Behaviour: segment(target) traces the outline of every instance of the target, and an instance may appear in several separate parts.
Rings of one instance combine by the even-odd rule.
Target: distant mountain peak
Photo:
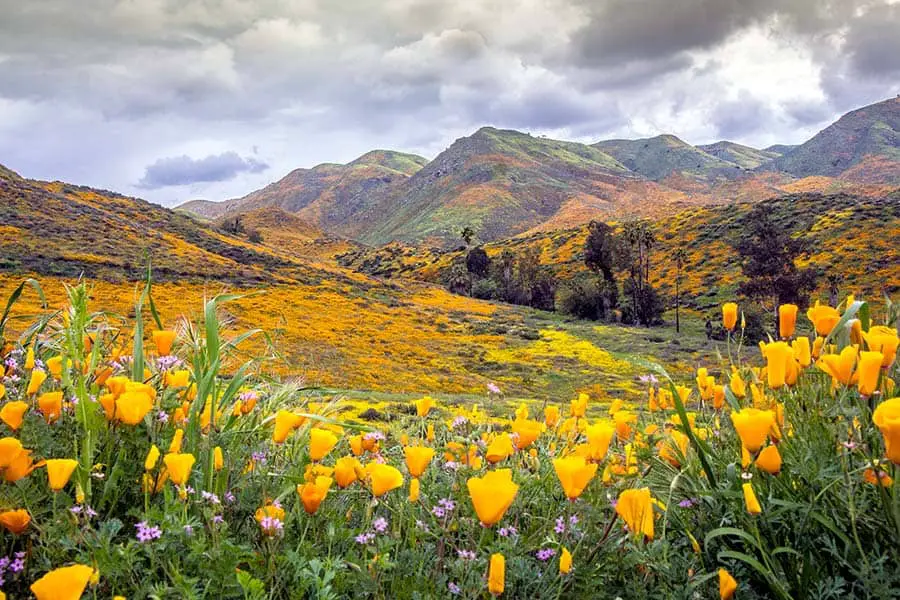
[[[885,159],[893,163],[900,163],[900,98],[892,98],[854,110],[842,116],[839,120],[825,128],[808,141],[761,168],[784,172],[797,177],[824,176],[836,177],[861,163],[875,159],[880,163]],[[889,180],[900,176],[900,168],[890,166]]]

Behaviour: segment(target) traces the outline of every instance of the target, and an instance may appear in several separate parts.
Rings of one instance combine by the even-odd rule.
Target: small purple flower
[[[25,562],[23,557],[17,557],[10,565],[9,569],[14,573],[18,573],[25,569]]]
[[[98,517],[98,513],[90,506],[86,506],[85,511],[86,515],[90,518]]]
[[[536,556],[540,561],[546,562],[556,554],[556,550],[552,548],[540,549],[542,550],[537,551]]]
[[[476,556],[476,552],[469,550],[458,550],[457,552],[460,559],[471,561],[471,560],[475,560]]]
[[[279,500],[275,499],[276,500],[273,500],[271,504],[275,507],[280,509],[283,508],[283,507]]]
[[[217,495],[213,493],[204,490],[201,493],[201,497],[212,504],[216,505],[221,504],[221,502]]]
[[[386,439],[385,435],[379,431],[373,431],[365,434],[363,438],[368,441],[382,441]]]
[[[222,515],[214,515],[211,521],[214,524],[220,524],[224,522],[224,519]]]
[[[164,424],[168,422],[169,420],[169,415],[165,412],[160,410],[157,414],[157,421],[160,423]]]
[[[9,558],[4,556],[5,557],[0,558],[0,571],[3,571],[7,569],[10,563],[10,559]]]
[[[189,536],[193,535],[193,527],[190,525],[185,525],[183,528],[184,533]]]
[[[159,357],[156,362],[158,370],[163,371],[167,371],[182,364],[182,361],[178,357],[173,355]]]
[[[438,504],[447,512],[452,512],[455,508],[455,503],[452,499],[448,498],[443,498],[438,501]]]
[[[265,465],[267,461],[267,456],[265,451],[257,451],[252,453],[251,457],[254,462],[261,465]]]
[[[574,514],[570,516],[569,521],[570,526],[575,527],[579,522],[579,520],[578,516]]]
[[[440,518],[444,518],[445,514],[445,510],[441,507],[440,506],[437,506],[433,507],[431,512],[435,517]]]
[[[375,537],[375,533],[363,533],[356,536],[355,539],[356,542],[361,545],[365,545],[373,541]]]
[[[239,395],[239,400],[242,402],[253,400],[257,400],[259,396],[257,392],[251,390],[243,392]]]
[[[487,385],[487,389],[489,394],[498,394],[498,395],[502,393],[500,389],[495,383],[491,382],[490,381]]]
[[[260,526],[265,533],[269,535],[283,535],[283,522],[278,518],[267,516],[260,521]]]
[[[73,514],[77,515],[81,513],[83,509],[81,505],[75,505],[70,508],[69,511]]]
[[[136,524],[137,532],[136,536],[139,542],[144,543],[161,537],[162,533],[161,529],[157,526],[150,526],[144,521],[143,521]]]
[[[683,508],[691,508],[699,504],[699,499],[695,498],[688,498],[679,502],[678,505]]]
[[[455,471],[459,470],[461,468],[461,464],[455,461],[448,461],[443,464],[445,469]]]
[[[187,494],[194,494],[196,490],[191,486],[187,485],[184,489]]]
[[[382,533],[386,531],[388,526],[388,523],[386,519],[381,516],[374,521],[372,525],[374,530],[379,533]]]
[[[517,529],[513,526],[509,526],[505,527],[502,527],[498,532],[501,537],[513,537],[517,535]]]
[[[225,501],[229,503],[233,503],[236,499],[235,495],[230,491],[227,491],[224,496]]]
[[[564,533],[566,529],[566,525],[564,517],[557,517],[554,529],[555,533],[560,534]]]
[[[417,519],[415,523],[417,528],[421,529],[425,531],[428,531],[428,526],[422,521]]]
[[[453,582],[449,582],[448,585],[448,591],[453,595],[459,595],[461,591],[461,589],[457,584]]]
[[[451,422],[451,429],[455,429],[464,425],[469,421],[465,416],[458,416]]]

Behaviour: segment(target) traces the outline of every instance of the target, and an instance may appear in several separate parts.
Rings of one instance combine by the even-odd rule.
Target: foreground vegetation
[[[583,392],[567,403],[506,405],[493,388],[485,405],[448,406],[427,397],[392,406],[391,419],[377,428],[343,416],[340,402],[311,388],[248,376],[254,366],[238,351],[261,332],[223,335],[221,315],[233,297],[220,296],[206,302],[197,320],[161,321],[149,283],[128,318],[91,310],[86,284],[69,286],[65,308],[42,316],[2,345],[5,370],[0,402],[0,520],[3,549],[1,589],[10,597],[77,598],[83,589],[97,597],[222,598],[457,597],[594,597],[600,588],[611,597],[888,598],[898,590],[900,547],[900,399],[895,398],[898,311],[848,299],[841,311],[820,305],[807,312],[816,337],[797,335],[795,309],[782,307],[778,342],[745,345],[738,306],[723,306],[723,325],[733,333],[719,348],[721,359],[707,364],[689,379],[672,381],[665,370],[649,360],[640,387],[625,399],[602,405]]]

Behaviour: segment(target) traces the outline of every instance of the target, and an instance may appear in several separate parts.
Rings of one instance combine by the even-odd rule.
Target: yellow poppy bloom
[[[55,421],[60,417],[62,410],[63,393],[60,391],[55,392],[48,392],[41,394],[38,398],[38,406],[40,411],[43,415],[46,422],[51,423]]]
[[[47,378],[46,372],[40,369],[33,369],[31,374],[26,392],[27,395],[32,395],[36,393]]]
[[[809,340],[807,337],[800,337],[793,340],[791,344],[795,358],[801,367],[806,368],[811,364],[811,350]]]
[[[743,494],[747,511],[752,515],[756,515],[761,513],[762,509],[751,483],[747,482],[742,484]]]
[[[859,360],[857,368],[857,383],[859,393],[864,396],[871,396],[877,389],[878,383],[881,373],[881,369],[883,358],[882,353],[874,351],[864,351],[859,353]]]
[[[571,401],[570,408],[570,416],[578,418],[582,418],[586,415],[586,410],[589,399],[588,395],[584,393],[580,393],[576,399]]]
[[[883,357],[882,367],[887,368],[891,366],[896,358],[898,347],[900,340],[896,329],[885,326],[871,326],[868,332],[863,333],[863,337],[870,351],[881,352]]]
[[[14,431],[18,430],[21,426],[23,422],[25,413],[27,412],[29,407],[27,403],[23,401],[12,401],[5,404],[0,410],[0,418],[8,427]]]
[[[185,485],[190,476],[192,467],[195,461],[193,454],[187,453],[170,453],[165,455],[164,460],[169,477],[175,485]]]
[[[826,338],[831,332],[841,317],[840,313],[834,308],[829,306],[821,305],[817,300],[815,305],[807,310],[807,318],[812,322],[818,335]]]
[[[188,386],[190,382],[191,372],[188,370],[175,370],[177,371],[165,372],[165,384],[167,387],[178,388],[183,388]]]
[[[307,514],[314,514],[326,496],[333,482],[333,478],[322,476],[317,476],[314,482],[308,482],[302,485],[297,484],[297,491],[300,496],[304,509]]]
[[[501,553],[496,553],[491,556],[488,577],[488,590],[491,595],[498,596],[504,593],[505,586],[505,558]]]
[[[213,451],[213,465],[215,471],[221,471],[224,467],[224,457],[222,449],[220,446],[216,446]]]
[[[596,474],[598,466],[596,463],[587,464],[583,457],[577,456],[566,457],[553,460],[554,469],[568,499],[572,501],[579,497]]]
[[[785,385],[789,366],[789,361],[793,361],[793,349],[784,341],[765,344],[760,344],[767,363],[766,369],[768,386],[772,389],[779,389]]]
[[[338,441],[338,437],[330,431],[317,428],[310,430],[309,449],[309,455],[312,461],[321,461],[334,447]]]
[[[632,533],[639,534],[651,539],[654,537],[654,518],[651,494],[649,488],[623,490],[618,497],[615,509],[617,514],[621,517]]]
[[[490,464],[495,464],[509,457],[514,451],[514,449],[511,437],[505,433],[501,433],[493,438],[486,450],[485,457]]]
[[[734,330],[737,322],[738,310],[738,304],[731,302],[722,305],[723,327],[730,332]]]
[[[184,430],[178,427],[175,432],[171,441],[167,452],[170,454],[176,454],[181,452],[183,442]]]
[[[175,331],[169,330],[157,330],[152,332],[152,339],[156,347],[157,355],[160,356],[166,356],[170,354],[176,335]]]
[[[855,382],[855,378],[853,370],[858,358],[858,350],[856,346],[847,346],[838,354],[827,354],[820,357],[816,364],[822,370],[827,373],[832,377],[833,384],[836,388],[839,385],[848,386]]]
[[[0,513],[0,525],[12,533],[18,535],[24,532],[27,528],[31,521],[31,517],[27,510],[21,509],[9,510]]]
[[[795,331],[798,306],[794,304],[784,304],[779,306],[778,310],[779,316],[779,334],[781,339],[785,340],[789,339],[793,336]]]
[[[531,445],[539,436],[543,428],[543,424],[539,421],[524,419],[518,419],[512,423],[512,430],[514,435],[516,447],[521,450]]]
[[[432,448],[424,447],[416,447],[411,446],[404,448],[405,460],[406,465],[411,476],[415,478],[421,477],[424,472],[433,458],[435,453]]]
[[[408,501],[414,503],[418,501],[420,494],[420,483],[418,478],[413,478],[410,482]]]
[[[572,556],[569,550],[563,546],[559,561],[559,570],[560,574],[567,574],[571,571],[572,565]]]
[[[336,482],[340,488],[345,488],[357,480],[357,471],[361,466],[358,460],[354,457],[343,457],[337,460],[335,464],[333,475]]]
[[[762,449],[756,459],[756,466],[763,471],[776,476],[780,471],[782,467],[782,459],[777,446],[770,445]]]
[[[283,443],[291,432],[301,425],[302,418],[291,411],[284,410],[280,410],[276,413],[275,424],[275,428],[273,434],[273,441],[277,444]]]
[[[95,573],[94,569],[88,566],[75,564],[71,566],[58,568],[49,572],[32,584],[29,588],[38,600],[78,600],[82,595],[89,581],[93,578]]]
[[[551,429],[555,427],[559,423],[560,417],[560,411],[559,406],[555,405],[549,405],[544,408],[545,425]]]
[[[747,408],[731,413],[731,420],[744,446],[751,453],[758,452],[767,439],[772,428],[775,423],[775,413],[770,410],[761,410],[754,408]]]
[[[588,427],[584,430],[588,440],[588,445],[590,452],[590,458],[596,461],[600,461],[604,459],[607,453],[613,437],[616,431],[616,427],[614,423],[608,420],[602,420]]]
[[[78,465],[77,461],[73,459],[48,459],[46,462],[49,486],[55,492],[59,491],[65,487]]]
[[[160,456],[160,450],[154,443],[148,451],[145,460],[144,467],[146,471],[150,471],[155,467],[158,460]]]
[[[880,430],[884,439],[886,451],[886,457],[894,463],[900,465],[900,397],[895,397],[884,401],[878,405],[873,413],[873,422]]]
[[[52,377],[57,380],[61,379],[63,366],[62,364],[63,360],[63,356],[55,356],[46,360],[45,364]]]
[[[737,582],[725,568],[719,568],[718,572],[720,600],[731,600],[733,597],[737,588]]]
[[[434,405],[434,401],[429,395],[413,402],[416,408],[417,416],[422,417],[426,417]]]
[[[486,526],[492,526],[501,520],[512,503],[520,487],[512,481],[512,471],[508,469],[500,469],[486,473],[483,477],[472,477],[467,480],[467,486],[471,500],[481,523]]]
[[[127,391],[122,393],[115,401],[116,410],[115,415],[118,420],[127,425],[134,426],[141,422],[153,407],[154,400],[149,394],[142,390],[140,391]]]
[[[386,464],[373,462],[366,466],[366,470],[370,479],[372,492],[376,496],[381,496],[394,489],[401,487],[403,483],[403,477],[401,472],[394,467]]]

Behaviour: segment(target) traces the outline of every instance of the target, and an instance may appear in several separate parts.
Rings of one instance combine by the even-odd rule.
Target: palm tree
[[[675,287],[676,292],[675,297],[676,321],[676,332],[680,334],[680,281],[685,262],[687,258],[687,254],[683,246],[679,245],[673,253],[673,259],[675,263],[676,270]]]

